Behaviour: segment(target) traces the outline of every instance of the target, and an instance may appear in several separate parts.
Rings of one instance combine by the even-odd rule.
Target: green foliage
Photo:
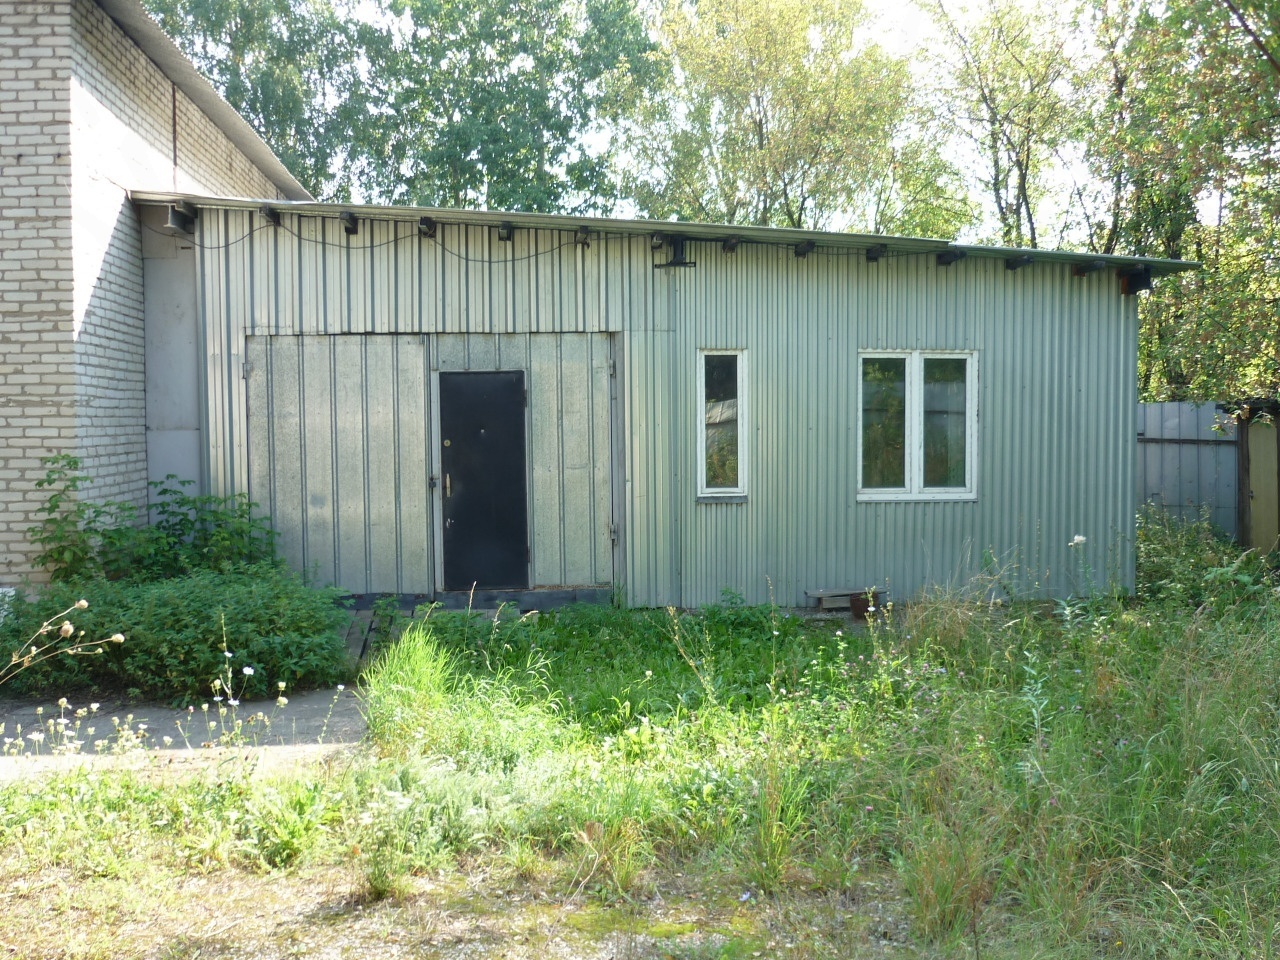
[[[1276,348],[1274,303],[1280,279],[1276,266],[1280,124],[1280,18],[1274,5],[1243,2],[1233,6],[1213,0],[1179,0],[1165,4],[1128,3],[1099,6],[1098,22],[1106,39],[1109,80],[1104,91],[1110,120],[1095,130],[1089,150],[1114,191],[1108,216],[1099,219],[1110,241],[1136,253],[1201,260],[1206,269],[1163,281],[1141,305],[1140,384],[1143,394],[1154,398],[1218,400],[1275,395],[1280,388],[1280,355]]]
[[[49,470],[36,486],[52,492],[38,512],[44,517],[29,533],[33,542],[42,548],[36,562],[49,568],[54,582],[99,578],[144,581],[181,576],[200,570],[228,571],[240,566],[271,561],[275,556],[275,534],[264,518],[254,516],[255,505],[243,494],[230,497],[194,496],[185,491],[192,483],[172,476],[150,483],[153,492],[150,525],[139,525],[135,506],[111,501],[96,503],[85,499],[81,491],[92,482],[80,469],[80,460],[65,454],[43,459]]]
[[[635,110],[623,128],[623,146],[629,163],[626,185],[643,211],[656,218],[814,228],[854,216],[863,230],[904,231],[920,226],[948,236],[968,220],[968,206],[957,194],[954,172],[939,151],[913,98],[907,62],[891,56],[867,38],[869,19],[859,2],[771,0],[748,4],[719,0],[690,4],[665,2],[655,23],[664,82],[634,96]]]
[[[88,599],[90,607],[77,615],[77,627],[92,637],[121,631],[127,640],[109,646],[103,655],[50,659],[17,676],[11,684],[16,691],[94,689],[163,700],[197,701],[211,697],[210,683],[227,669],[225,650],[232,652],[233,697],[254,700],[275,695],[277,682],[284,681],[290,690],[332,684],[347,672],[346,650],[341,633],[348,615],[336,605],[336,591],[314,589],[278,564],[261,564],[230,572],[207,571],[150,583],[96,580],[54,584],[34,600],[15,598],[10,614],[0,625],[0,655],[7,659],[42,622],[42,611]]]
[[[1146,507],[1139,515],[1137,527],[1137,591],[1140,598],[1196,608],[1204,604],[1223,606],[1233,604],[1273,587],[1274,571],[1267,558],[1254,551],[1244,552],[1214,530],[1206,517],[1195,521],[1181,521],[1154,507]]]
[[[307,190],[323,199],[350,199],[354,164],[368,119],[369,101],[361,67],[377,54],[385,35],[357,18],[355,5],[346,2],[274,0],[147,0],[145,7],[180,48],[263,139]]]
[[[275,559],[275,533],[265,519],[252,515],[255,505],[243,494],[227,497],[188,494],[185,489],[193,484],[170,475],[163,481],[152,481],[153,501],[150,507],[151,523],[149,530],[139,534],[139,547],[127,552],[136,579],[150,579],[181,575],[200,570],[229,571],[241,565],[269,562]]]
[[[810,621],[732,601],[695,613],[577,608],[531,617],[428,613],[385,650],[363,684],[377,754],[339,772],[298,774],[288,786],[245,777],[205,790],[80,774],[52,785],[0,787],[0,840],[37,864],[116,872],[144,851],[207,867],[240,862],[277,870],[299,862],[352,864],[367,899],[415,894],[418,876],[449,868],[557,871],[561,893],[634,901],[664,872],[699,878],[745,902],[770,889],[785,903],[801,890],[848,897],[898,885],[908,893],[912,932],[934,952],[1014,955],[1030,941],[1045,955],[1092,955],[1101,930],[1116,955],[1265,957],[1280,907],[1272,866],[1280,856],[1280,749],[1273,729],[1280,658],[1280,599],[1239,584],[1250,562],[1177,527],[1157,535],[1144,519],[1143,599],[1099,599],[1063,620],[1043,608],[939,594],[880,614],[865,627]],[[1174,570],[1179,543],[1199,553],[1186,570]],[[1206,591],[1197,607],[1181,589]]]
[[[105,555],[111,545],[111,532],[132,526],[136,518],[136,508],[129,504],[96,503],[84,499],[79,492],[92,481],[80,471],[80,459],[64,453],[41,460],[48,467],[45,477],[35,482],[37,488],[52,490],[45,502],[36,512],[44,518],[30,532],[31,541],[42,550],[35,558],[38,564],[49,568],[55,582],[103,575],[109,560]]]
[[[980,158],[974,176],[984,201],[995,214],[999,232],[997,241],[1005,246],[1032,247],[1040,246],[1042,205],[1056,153],[1069,139],[1071,116],[1064,101],[1070,86],[1070,65],[1063,32],[1051,7],[997,1],[986,5],[967,22],[952,16],[947,3],[933,2],[924,4],[944,35],[943,50],[934,58],[947,87],[944,97],[952,108],[958,131]]]
[[[398,0],[386,6],[405,24],[386,37],[370,71],[377,104],[370,121],[373,142],[361,178],[375,195],[400,203],[540,211],[590,211],[607,207],[617,192],[609,179],[609,163],[588,141],[618,109],[623,81],[636,69],[644,71],[649,44],[633,5],[623,0],[507,0],[479,5],[462,0]]]
[[[1139,386],[1143,398],[1217,401],[1274,396],[1280,388],[1274,305],[1280,281],[1280,216],[1280,15],[1275,4],[1213,0],[1090,0],[1074,8],[1043,3],[926,3],[941,37],[922,52],[939,68],[934,110],[953,121],[958,140],[981,159],[969,187],[986,214],[979,236],[1007,245],[1072,247],[1104,254],[1130,254],[1202,261],[1205,269],[1163,278],[1140,303]]]
[[[148,0],[147,7],[166,31],[311,192],[325,199],[348,200],[356,193],[386,202],[544,211],[583,211],[607,208],[616,196],[606,155],[596,146],[602,124],[620,110],[624,79],[636,71],[641,86],[646,88],[648,42],[633,4],[621,0],[509,0],[478,5],[451,0],[386,0],[362,7],[348,2]]]
[[[800,765],[786,756],[790,739],[779,725],[775,715],[766,725],[765,734],[771,747],[754,771],[754,798],[748,809],[748,829],[742,857],[744,875],[753,887],[767,893],[777,892],[791,877],[796,867],[799,843],[809,826],[812,813],[809,802],[810,782]]]
[[[385,751],[396,756],[448,756],[461,767],[479,771],[513,769],[528,753],[570,736],[555,719],[556,702],[545,702],[544,670],[536,654],[527,654],[518,667],[493,663],[493,674],[484,677],[459,670],[457,655],[438,640],[433,617],[410,626],[375,662],[362,677],[370,733]]]
[[[325,824],[333,818],[332,801],[321,782],[285,780],[253,795],[246,804],[244,816],[240,818],[241,850],[244,856],[269,870],[292,866],[316,846]]]

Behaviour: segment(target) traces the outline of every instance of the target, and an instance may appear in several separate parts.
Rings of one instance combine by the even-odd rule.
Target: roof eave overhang
[[[284,203],[236,198],[215,198],[165,192],[133,192],[133,201],[145,204],[187,203],[199,209],[261,209],[265,202],[280,211],[303,215],[335,217],[346,211],[364,219],[414,221],[426,217],[440,224],[465,224],[496,227],[509,224],[516,228],[577,231],[585,226],[590,231],[609,234],[678,237],[693,241],[755,243],[779,246],[813,244],[821,248],[852,251],[882,248],[888,254],[954,254],[1009,261],[1028,257],[1032,263],[1064,263],[1084,272],[1103,267],[1120,271],[1149,269],[1153,277],[1201,268],[1198,262],[1152,258],[960,244],[938,239],[751,226],[447,208],[325,203],[310,201]]]

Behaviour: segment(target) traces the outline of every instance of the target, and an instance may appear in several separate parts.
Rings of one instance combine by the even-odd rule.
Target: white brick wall
[[[91,0],[0,1],[0,536],[0,585],[40,578],[26,534],[47,494],[33,485],[45,473],[39,458],[57,452],[76,453],[93,479],[88,495],[145,504],[147,488],[141,225],[126,193],[132,189],[277,198],[275,187]]]
[[[0,1],[0,452],[0,583],[13,583],[31,571],[27,532],[45,495],[33,485],[44,473],[40,456],[75,445],[75,384],[72,327],[73,271],[71,257],[70,194],[70,8],[68,4]]]

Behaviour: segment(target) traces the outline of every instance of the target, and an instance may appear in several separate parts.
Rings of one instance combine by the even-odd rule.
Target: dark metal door
[[[468,590],[472,588],[524,588],[528,586],[528,531],[527,527],[524,375],[523,371],[486,373],[440,373],[440,385],[443,545],[443,581],[445,590]]]

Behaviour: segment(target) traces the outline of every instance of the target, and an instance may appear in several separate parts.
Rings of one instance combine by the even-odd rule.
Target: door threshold
[[[613,601],[613,589],[608,587],[571,587],[565,588],[493,589],[477,589],[473,591],[438,591],[434,601],[446,610],[492,610],[501,606],[516,607],[522,613],[538,610],[550,610],[578,603],[606,605]]]

